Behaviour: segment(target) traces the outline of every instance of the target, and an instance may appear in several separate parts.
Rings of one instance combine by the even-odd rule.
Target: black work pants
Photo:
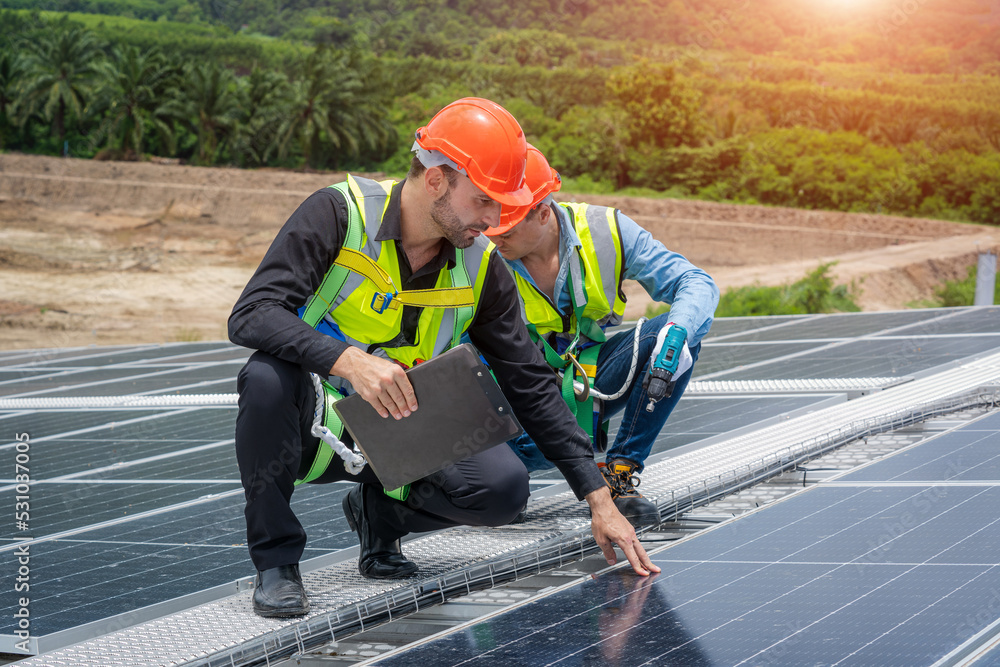
[[[306,532],[289,505],[296,478],[302,477],[310,466],[320,443],[311,431],[316,396],[308,374],[297,365],[259,351],[253,354],[238,375],[239,406],[235,438],[237,458],[246,499],[247,538],[251,559],[258,570],[298,563],[306,543]],[[516,516],[528,499],[528,475],[524,466],[508,446],[490,448],[412,484],[409,499],[402,503],[380,493],[364,494],[376,504],[370,512],[377,535],[390,541],[412,532],[424,532],[458,525],[503,526]],[[356,477],[348,474],[336,456],[322,477],[314,482],[355,481],[381,487],[368,465]]]

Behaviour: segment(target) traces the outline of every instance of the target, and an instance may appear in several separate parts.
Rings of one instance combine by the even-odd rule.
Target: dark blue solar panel
[[[36,543],[30,547],[31,605],[31,627],[33,636],[41,636],[174,598],[253,574],[253,569],[244,547],[208,547],[177,544],[172,546],[114,543],[92,543],[84,541]],[[5,595],[0,600],[0,634],[13,634],[14,595]],[[16,572],[16,558],[11,550],[0,554],[0,566],[9,572]],[[109,627],[108,632],[119,628]]]
[[[779,360],[753,368],[722,373],[716,379],[724,380],[844,378],[849,377],[886,377],[910,375],[976,354],[1000,349],[1000,334],[993,336],[966,338],[934,338],[895,340],[871,339],[854,341],[841,345],[828,347],[790,359]],[[698,365],[718,354],[721,345],[703,348]],[[771,348],[775,345],[749,346],[746,353],[738,347],[733,354],[736,359],[742,360],[745,354],[752,354],[755,347]],[[796,351],[797,345],[787,345],[789,353]],[[718,361],[710,362],[719,366]]]
[[[44,525],[78,510],[77,525],[109,518],[128,518],[129,514],[202,498],[202,502],[143,518],[126,520],[100,529],[82,532],[67,538],[34,544],[30,547],[33,584],[31,608],[34,635],[44,635],[226,583],[254,573],[246,548],[242,492],[237,481],[234,485],[35,485],[32,490],[34,537],[50,532]],[[293,507],[309,534],[304,560],[356,545],[356,534],[348,528],[339,503],[351,487],[348,483],[301,486],[293,496]],[[8,621],[15,606],[11,595],[0,600],[0,635],[13,631]],[[14,567],[10,543],[0,540],[0,566]],[[213,499],[207,495],[238,489],[237,493]],[[61,504],[49,496],[52,491],[60,491],[65,502]]]
[[[142,518],[86,533],[87,540],[156,543],[177,543],[228,546],[244,544],[246,527],[243,515],[244,499],[242,493],[223,498],[211,499],[197,505],[176,509],[168,513],[146,518]],[[341,500],[352,487],[347,483],[298,486],[292,497],[292,506],[308,534],[306,558],[357,545],[357,536],[348,527],[341,508]],[[209,492],[204,489],[201,495]]]
[[[137,514],[195,500],[209,493],[219,493],[242,488],[237,480],[231,483],[217,484],[113,484],[84,482],[69,484],[32,484],[30,491],[30,536],[40,537],[102,522],[121,519]],[[14,507],[16,488],[0,492],[0,499],[10,507]]]
[[[995,333],[1000,331],[1000,306],[975,308],[957,310],[957,315],[942,323],[942,328],[947,329],[947,333]]]
[[[108,425],[79,433],[56,437],[31,448],[31,472],[34,479],[48,479],[58,476],[90,471],[112,465],[125,463],[173,452],[191,449],[233,439],[236,408],[222,408],[200,409],[188,408],[159,413],[146,417],[140,413],[134,417],[120,413],[112,413],[128,417],[120,422],[107,422],[108,413],[87,416],[85,412],[79,413],[82,425],[95,422]],[[182,470],[186,469],[183,454],[173,458],[173,465]],[[220,444],[216,451],[232,450],[233,444]],[[33,439],[36,433],[28,431]],[[103,476],[109,473],[105,471],[98,474]],[[15,428],[20,431],[19,422]]]
[[[176,344],[154,345],[138,347],[111,348],[101,347],[79,350],[72,354],[67,354],[62,352],[41,354],[15,362],[19,364],[32,363],[35,367],[42,365],[65,367],[86,367],[99,368],[115,364],[134,363],[155,363],[159,360],[170,362],[181,360],[197,362],[208,355],[202,353],[218,350],[228,350],[241,349],[227,342],[207,342]]]
[[[751,345],[731,344],[727,342],[712,344],[708,343],[704,344],[692,375],[695,381],[707,375],[730,371],[736,373],[743,366],[764,361],[770,361],[793,354],[821,348],[825,344],[821,342],[803,343],[766,343]],[[766,366],[764,371],[749,371],[751,378],[786,378],[786,376],[770,374],[770,366]],[[728,372],[724,378],[730,378]]]
[[[771,317],[750,317],[716,318],[706,339],[737,334],[766,327],[770,327],[787,322],[792,322],[810,317],[811,316],[793,316],[781,317],[773,316]]]
[[[828,315],[811,318],[776,328],[749,332],[741,336],[730,338],[725,342],[773,341],[822,338],[852,338],[872,334],[927,321],[940,316],[943,312],[934,310],[916,310],[885,313],[852,313]],[[894,333],[896,335],[908,335],[908,329]]]
[[[988,431],[946,433],[928,442],[899,453],[841,478],[844,482],[879,481],[907,482],[911,481],[1000,481],[1000,430]]]
[[[125,422],[146,419],[176,411],[176,409],[119,409],[113,410],[76,409],[66,410],[11,411],[0,414],[0,418],[6,423],[0,431],[0,442],[14,442],[14,433],[28,433],[31,441],[38,441],[71,432],[97,428],[103,425],[110,429],[114,423],[120,426]]]
[[[0,353],[0,367],[13,366],[24,366],[53,364],[60,365],[66,360],[84,357],[92,358],[106,354],[141,349],[149,349],[155,346],[143,346],[128,345],[124,346],[95,346],[79,348],[60,348],[29,350],[16,350]]]
[[[941,486],[912,484],[904,486],[818,486],[653,554],[664,572],[647,581],[620,569],[379,662],[386,665],[431,664],[439,665],[476,664],[884,665],[904,667],[933,664],[1000,617],[1000,514],[1000,487],[985,485]],[[969,426],[966,442],[977,441],[993,418]]]

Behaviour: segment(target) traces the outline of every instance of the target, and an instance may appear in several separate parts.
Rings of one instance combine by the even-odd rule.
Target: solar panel
[[[217,353],[232,355],[236,352],[250,353],[246,350],[226,343],[208,342],[206,343],[181,343],[110,348],[101,347],[81,348],[69,351],[40,351],[15,360],[11,360],[9,364],[21,367],[90,367],[97,368],[132,363],[154,363],[158,361],[173,361],[180,357],[192,357],[199,361],[203,355]]]
[[[715,319],[705,340],[709,340],[721,337],[735,336],[743,332],[765,328],[769,328],[810,319],[815,316],[799,316],[777,317],[753,317],[719,318]]]
[[[1000,525],[995,509],[1000,498],[1000,488],[992,485],[942,486],[932,483],[904,486],[856,486],[844,481],[842,485],[813,488],[658,552],[652,558],[664,571],[647,581],[620,569],[417,647],[379,663],[387,665],[421,664],[455,665],[474,660],[505,664],[670,664],[735,665],[750,664],[931,665],[999,617],[1000,561],[996,548]],[[969,443],[979,440],[995,421],[955,431]],[[914,448],[934,447],[940,438]]]
[[[1000,415],[993,415],[955,433],[946,433],[923,445],[852,473],[841,479],[846,482],[884,481],[889,482],[976,482],[1000,481]]]
[[[9,381],[0,385],[0,396],[12,397],[71,396],[106,396],[139,393],[168,391],[172,389],[211,382],[215,387],[212,391],[216,393],[229,393],[235,391],[235,376],[243,362],[218,362],[194,365],[162,367],[150,366],[125,366],[101,368],[82,367],[74,370],[54,371],[24,379]]]
[[[980,337],[906,339],[869,339],[853,341],[846,345],[832,346],[814,350],[791,358],[781,359],[775,354],[768,363],[740,370],[734,362],[714,360],[719,348],[705,347],[697,365],[707,365],[695,375],[696,380],[711,374],[713,379],[733,380],[778,378],[787,379],[835,378],[877,376],[903,376],[910,375],[1000,347],[1000,334]],[[754,348],[774,346],[752,346],[749,350],[738,349],[731,354],[743,363],[757,355]],[[709,364],[721,365],[731,369],[725,372],[711,371]],[[789,353],[795,352],[794,346],[788,345]],[[735,344],[726,344],[727,348],[739,346]]]
[[[0,356],[0,367],[15,365],[20,366],[29,366],[35,364],[53,363],[62,360],[81,358],[91,358],[125,351],[144,350],[152,349],[156,346],[144,345],[127,345],[123,346],[98,346],[70,348],[60,348],[29,350],[19,350],[9,351]]]
[[[933,310],[885,313],[855,313],[826,315],[820,318],[806,318],[786,325],[727,338],[727,342],[768,341],[850,338],[874,334],[924,322],[941,317],[941,312]]]
[[[129,466],[140,460],[198,450],[213,443],[228,441],[230,450],[236,409],[200,409],[186,408],[139,415],[108,424],[105,419],[96,419],[100,424],[89,428],[83,425],[62,435],[54,435],[31,451],[31,471],[36,480],[45,480],[72,474],[91,477],[108,472],[110,466]],[[26,430],[34,440],[35,433]],[[226,445],[219,444],[218,449],[225,449]]]
[[[992,307],[979,307],[975,308],[958,309],[954,311],[955,315],[941,325],[950,333],[963,333],[967,334],[982,333],[995,333],[1000,331],[1000,308]]]
[[[732,343],[727,341],[723,343],[704,343],[692,375],[693,379],[705,379],[722,375],[725,371],[735,371],[744,366],[766,362],[772,362],[794,354],[803,353],[820,348],[824,344],[819,342],[791,343],[759,343],[750,345],[743,343]],[[764,377],[775,378],[779,377],[768,374]]]

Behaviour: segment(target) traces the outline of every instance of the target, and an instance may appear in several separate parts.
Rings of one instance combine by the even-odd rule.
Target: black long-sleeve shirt
[[[348,344],[314,330],[296,314],[314,292],[339,253],[349,217],[343,195],[331,188],[324,188],[305,200],[282,227],[233,309],[228,325],[230,340],[236,344],[267,352],[326,378]],[[544,455],[557,466],[579,498],[606,485],[595,463],[589,438],[578,425],[562,399],[557,382],[539,350],[531,342],[521,317],[515,284],[495,252],[490,256],[481,297],[467,334],[489,363],[515,414]],[[438,255],[415,273],[411,271],[400,243],[400,183],[394,187],[376,241],[396,240],[403,290],[433,288],[440,271],[455,266],[455,248],[445,240]],[[404,305],[402,337],[415,330],[419,308]]]

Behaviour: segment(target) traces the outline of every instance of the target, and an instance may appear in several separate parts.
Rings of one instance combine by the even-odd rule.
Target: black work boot
[[[612,498],[618,510],[634,527],[649,526],[655,526],[659,524],[659,513],[655,504],[643,497],[636,488],[640,483],[639,476],[635,472],[639,465],[625,459],[616,459],[603,463],[598,464],[610,489]]]
[[[262,617],[289,617],[300,616],[308,613],[310,606],[302,581],[298,564],[274,567],[258,572],[253,597],[253,611]]]
[[[360,573],[367,578],[378,579],[385,579],[406,577],[416,572],[418,568],[416,564],[406,559],[401,552],[399,539],[387,540],[376,534],[368,514],[371,510],[371,502],[365,502],[367,493],[364,485],[359,483],[344,498],[343,507],[349,526],[358,534],[360,543],[358,565]]]

